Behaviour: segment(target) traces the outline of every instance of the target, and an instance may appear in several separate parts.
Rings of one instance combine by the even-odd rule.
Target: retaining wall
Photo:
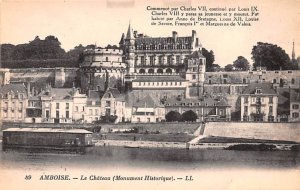
[[[230,122],[212,122],[206,123],[204,135],[211,136],[220,136],[225,137],[242,138],[258,139],[277,140],[283,140],[300,142],[300,123],[266,123]]]

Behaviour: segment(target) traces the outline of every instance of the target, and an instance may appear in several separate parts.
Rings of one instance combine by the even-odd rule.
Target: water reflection
[[[68,167],[99,168],[120,167],[147,168],[178,169],[183,170],[215,168],[223,168],[236,167],[241,168],[245,167],[256,168],[298,168],[300,165],[300,157],[299,152],[283,151],[243,151],[221,150],[196,150],[174,149],[142,149],[115,147],[90,147],[80,151],[68,151],[46,150],[37,149],[33,150],[23,149],[8,149],[0,152],[0,168],[12,168],[17,167],[31,169],[43,169],[51,167]]]

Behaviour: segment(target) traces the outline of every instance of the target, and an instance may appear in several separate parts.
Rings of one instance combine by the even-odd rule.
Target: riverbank
[[[245,143],[237,143],[239,142],[231,143],[212,143],[214,142],[208,143],[201,143],[193,144],[181,142],[167,142],[145,141],[135,141],[115,140],[94,140],[95,146],[112,147],[136,148],[159,149],[187,149],[191,150],[196,149],[217,149],[240,150],[278,150],[282,151],[299,150],[299,144],[291,143],[263,143],[259,142]],[[243,145],[245,149],[241,149],[240,145]],[[261,147],[264,146],[263,148],[255,148],[257,147]],[[272,149],[269,148],[272,147]]]

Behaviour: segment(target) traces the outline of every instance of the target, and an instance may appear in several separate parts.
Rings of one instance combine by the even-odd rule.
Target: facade
[[[45,123],[71,123],[73,122],[72,117],[73,119],[73,99],[74,89],[72,88],[54,88],[48,87],[38,95],[40,99],[42,107],[42,122]]]
[[[85,50],[84,55],[84,59],[83,64],[82,62],[80,66],[81,78],[81,85],[83,92],[88,92],[88,90],[95,90],[104,92],[108,87],[122,88],[124,85],[124,78],[126,71],[126,63],[124,63],[123,55],[123,51],[117,48],[97,48],[95,49],[91,49]]]
[[[179,97],[172,99],[168,99],[165,105],[166,110],[166,114],[170,112],[171,111],[175,111],[181,114],[185,112],[190,110],[197,114],[197,122],[208,121],[230,121],[231,119],[231,107],[227,102],[226,98],[222,97],[208,97],[203,96],[202,98],[198,99],[186,99]]]
[[[101,108],[101,99],[100,101],[101,95],[99,91],[95,91],[91,90],[88,93],[87,100],[85,105],[84,122],[87,123],[92,123],[96,121],[100,120],[101,112],[100,114]]]
[[[139,99],[135,102],[134,101],[133,105],[129,108],[131,112],[131,117],[130,121],[133,123],[153,123],[158,122],[165,121],[165,107],[161,104],[152,99],[150,96],[146,96],[146,97]]]
[[[272,84],[268,83],[251,83],[245,90],[241,95],[241,121],[245,121],[276,122],[277,120],[278,100],[278,96],[276,92],[272,87]]]
[[[292,89],[290,92],[290,120],[288,121],[293,122],[299,122],[300,120],[300,90],[298,89]]]
[[[117,116],[116,123],[119,122],[125,121],[125,101],[123,95],[115,88],[108,88],[101,98],[101,115],[104,116]]]
[[[24,84],[7,84],[5,85],[0,87],[0,120],[2,121],[17,122],[25,122],[27,103],[28,105],[28,93],[27,89]]]

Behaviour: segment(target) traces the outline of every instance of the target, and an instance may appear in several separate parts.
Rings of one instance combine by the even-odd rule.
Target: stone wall
[[[242,138],[257,139],[278,140],[283,140],[300,142],[300,123],[261,123],[239,122],[234,123],[232,122],[212,122],[206,123],[204,135],[211,136],[220,136],[225,137]]]
[[[72,87],[74,80],[75,82],[77,68],[64,68],[63,70],[64,74],[59,76],[63,76],[65,77],[65,78],[64,82],[60,78],[56,78],[57,74],[56,73],[57,71],[61,71],[60,68],[30,68],[26,69],[10,69],[10,82],[13,83],[25,83],[29,82],[31,83],[31,87],[33,87],[37,90],[38,90],[45,87],[45,85],[50,84],[54,86],[56,82],[57,79],[61,80],[60,83],[63,83],[59,86],[62,87],[68,88]]]

